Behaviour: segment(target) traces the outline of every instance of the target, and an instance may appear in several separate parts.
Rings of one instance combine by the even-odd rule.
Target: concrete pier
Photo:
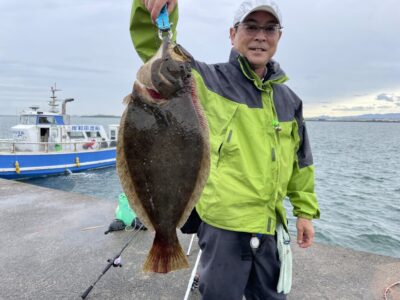
[[[0,299],[80,299],[80,295],[97,279],[107,264],[107,259],[115,256],[132,236],[132,232],[121,231],[105,235],[108,226],[114,218],[114,213],[117,203],[81,195],[43,188],[19,182],[0,179]],[[316,244],[312,248],[304,250],[293,244],[294,266],[294,274],[292,292],[287,299],[345,299],[382,299],[385,288],[396,281],[400,281],[400,259],[354,251],[338,247]],[[191,272],[191,269],[174,272],[166,275],[142,273],[141,268],[153,239],[153,232],[143,231],[137,234],[131,244],[122,255],[123,268],[111,268],[96,285],[87,299],[109,299],[168,300],[183,299]],[[198,252],[198,245],[194,243],[189,260],[192,269]],[[189,244],[191,236],[179,235],[181,244],[186,251]],[[394,287],[388,299],[400,299],[400,287]],[[198,295],[194,294],[190,299],[198,299]]]

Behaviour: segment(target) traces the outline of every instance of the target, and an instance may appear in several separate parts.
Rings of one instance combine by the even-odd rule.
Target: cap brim
[[[275,10],[270,6],[265,5],[254,8],[241,17],[240,22],[242,22],[252,13],[258,11],[264,11],[269,13],[274,16],[278,23],[280,24],[281,22],[279,17]]]

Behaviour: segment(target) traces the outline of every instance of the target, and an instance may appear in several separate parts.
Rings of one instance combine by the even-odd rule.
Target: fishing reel
[[[112,266],[115,267],[122,267],[122,263],[121,263],[122,261],[121,256],[116,257],[118,258],[112,259],[108,259],[107,261],[108,263],[112,263]]]

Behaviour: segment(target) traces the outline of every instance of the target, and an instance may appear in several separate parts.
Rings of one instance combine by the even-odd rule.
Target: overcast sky
[[[68,109],[70,114],[109,114],[120,115],[123,110],[122,99],[129,93],[137,71],[141,63],[132,46],[129,33],[130,0],[28,0],[0,0],[0,114],[17,114],[27,107],[35,104],[45,108],[50,95],[50,88],[55,82],[62,91],[58,93],[60,99],[73,97],[76,101],[69,104]],[[305,116],[400,112],[400,0],[302,0],[276,0],[283,16],[283,34],[275,57],[290,78],[288,85],[303,99]],[[178,41],[199,60],[211,63],[226,62],[230,51],[229,31],[234,12],[241,1],[223,0],[181,0],[179,4],[180,10]]]

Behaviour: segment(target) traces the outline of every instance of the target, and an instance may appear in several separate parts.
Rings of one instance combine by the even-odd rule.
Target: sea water
[[[400,123],[356,122],[320,122],[315,121],[306,123],[312,148],[316,173],[316,189],[322,218],[314,221],[317,242],[341,246],[357,250],[370,252],[389,256],[400,257]],[[37,185],[91,196],[118,203],[118,195],[123,191],[114,167],[81,173],[28,180],[26,182]],[[76,117],[71,119],[71,123],[114,125],[120,121],[116,118],[80,118]],[[15,125],[18,121],[16,117],[0,117],[0,136],[5,137],[10,126]],[[289,222],[291,232],[295,241],[295,218],[289,217]],[[285,204],[290,217],[292,209],[288,200]]]

